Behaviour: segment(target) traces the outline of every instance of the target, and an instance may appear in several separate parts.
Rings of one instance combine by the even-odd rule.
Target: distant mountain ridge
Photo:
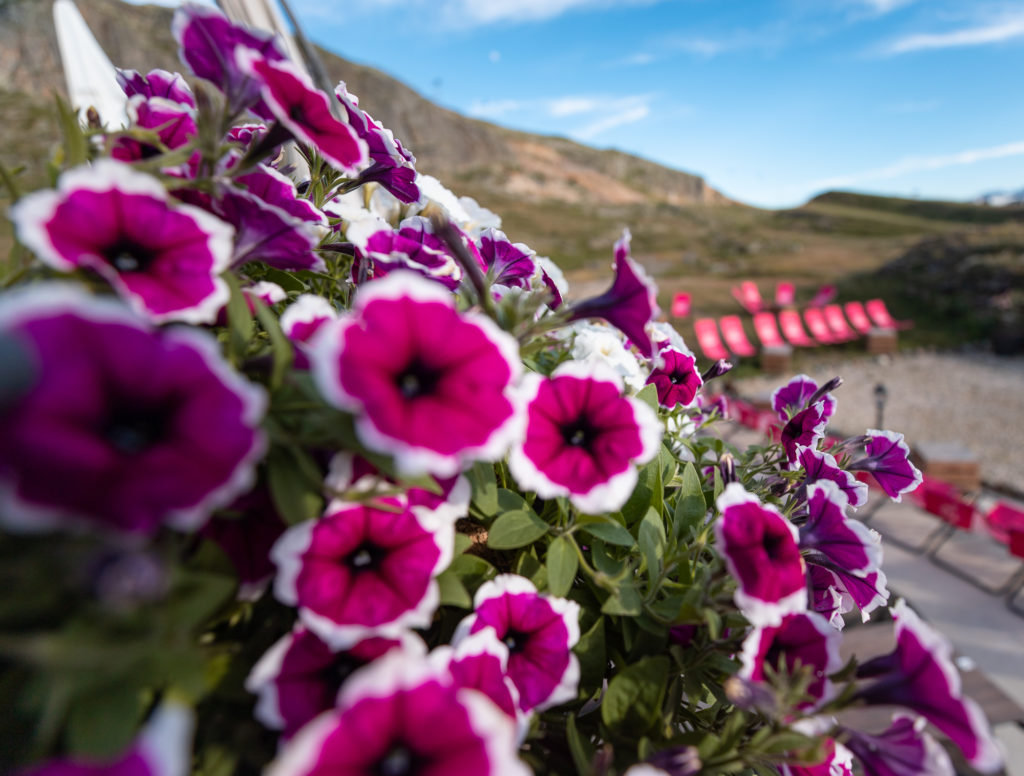
[[[594,149],[566,139],[514,131],[460,115],[430,102],[405,85],[378,70],[345,60],[331,53],[321,51],[330,78],[345,81],[350,91],[361,97],[361,105],[386,126],[418,157],[418,168],[456,186],[461,179],[512,197],[598,205],[666,204],[677,205],[725,203],[729,201],[697,175],[671,169],[620,151]],[[25,112],[49,102],[51,91],[65,92],[49,0],[0,0],[0,108]],[[158,6],[135,6],[116,0],[76,0],[81,13],[115,66],[144,70],[158,67],[170,70],[182,70],[170,31],[171,9]],[[11,155],[10,149],[3,149],[0,158]]]
[[[1024,204],[1024,188],[1014,191],[1002,190],[986,192],[971,200],[973,204],[986,205],[996,207],[1004,207],[1010,205],[1017,205]]]

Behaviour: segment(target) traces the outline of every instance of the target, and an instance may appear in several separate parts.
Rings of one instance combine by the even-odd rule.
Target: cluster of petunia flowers
[[[631,257],[628,231],[614,246],[614,282],[604,294],[570,304],[558,267],[500,231],[498,218],[416,171],[414,158],[341,84],[328,96],[266,35],[241,27],[206,6],[185,5],[174,16],[173,31],[190,74],[220,94],[221,140],[209,144],[199,100],[181,74],[120,72],[133,126],[106,137],[107,156],[62,173],[54,188],[24,196],[10,209],[18,239],[52,275],[0,296],[0,424],[0,525],[10,532],[77,531],[139,544],[165,531],[196,533],[221,547],[237,570],[240,599],[271,595],[294,612],[294,626],[247,670],[257,720],[281,739],[270,773],[513,774],[529,772],[517,753],[538,713],[579,699],[580,602],[546,592],[520,573],[500,573],[478,584],[469,610],[444,643],[426,646],[441,605],[439,578],[454,560],[458,522],[470,513],[470,467],[503,462],[519,492],[588,516],[617,514],[637,489],[639,467],[657,459],[664,440],[683,461],[696,426],[723,413],[700,390],[730,367],[719,362],[702,374],[681,336],[656,319],[655,286]],[[949,737],[979,771],[997,769],[1000,755],[977,707],[962,696],[947,646],[902,603],[895,606],[897,649],[860,666],[855,700],[911,710],[879,737],[829,723],[816,713],[833,699],[843,615],[857,608],[866,616],[889,600],[878,537],[848,514],[867,501],[867,486],[851,472],[866,471],[896,500],[921,482],[901,435],[877,430],[822,450],[836,384],[819,387],[802,375],[775,393],[783,506],[764,502],[738,482],[723,460],[724,488],[716,504],[715,547],[735,581],[734,604],[751,626],[742,645],[741,696],[755,698],[782,672],[811,669],[807,692],[794,712],[836,740],[820,770],[910,757],[920,773],[951,772],[918,720],[924,718]],[[279,513],[264,468],[273,404],[264,365],[229,352],[239,306],[284,343],[289,379],[310,382],[319,400],[353,424],[353,449],[315,450],[327,507],[315,520]],[[169,702],[158,709],[110,773],[186,774],[192,723],[188,711]],[[295,142],[327,185],[296,187],[282,144]],[[667,750],[630,773],[696,772],[700,760]],[[294,276],[332,280],[336,293],[297,292],[272,281]],[[31,773],[94,773],[89,766],[61,759]],[[651,385],[658,411],[634,394]],[[538,343],[544,358],[525,358],[522,346]]]

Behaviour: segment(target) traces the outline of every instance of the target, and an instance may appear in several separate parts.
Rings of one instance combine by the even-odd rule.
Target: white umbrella
[[[54,21],[60,53],[72,107],[85,112],[90,106],[95,108],[106,125],[112,128],[120,128],[128,125],[125,95],[118,85],[115,69],[94,36],[72,0],[55,0],[53,7]]]

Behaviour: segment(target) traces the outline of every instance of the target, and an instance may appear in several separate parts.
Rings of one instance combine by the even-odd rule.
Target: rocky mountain
[[[973,204],[987,205],[997,207],[1002,207],[1010,205],[1019,205],[1024,204],[1024,189],[1019,189],[1015,191],[1003,190],[992,191],[984,193],[972,200]]]
[[[468,182],[476,190],[484,187],[513,198],[601,205],[721,203],[727,201],[699,176],[667,168],[626,153],[594,149],[562,138],[533,135],[471,119],[434,104],[381,71],[351,62],[324,51],[322,55],[330,78],[347,82],[348,89],[360,97],[362,106],[393,131],[418,158],[418,168],[455,185]],[[29,157],[40,145],[55,141],[55,129],[43,119],[50,112],[51,92],[64,92],[64,85],[49,0],[0,0],[0,104],[11,139],[0,152],[0,157],[7,165]],[[130,5],[117,0],[77,0],[78,8],[114,65],[143,70],[159,67],[171,70],[181,70],[170,30],[171,10],[163,7]]]

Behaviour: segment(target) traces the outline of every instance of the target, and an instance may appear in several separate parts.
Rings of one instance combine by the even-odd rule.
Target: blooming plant
[[[781,427],[777,442],[734,450],[716,434],[729,405],[710,392],[727,363],[700,370],[679,334],[657,322],[654,285],[630,255],[628,232],[614,245],[614,276],[601,296],[573,301],[555,264],[499,231],[497,217],[416,172],[415,159],[342,85],[323,93],[271,38],[239,27],[209,7],[185,5],[173,19],[186,74],[122,72],[133,123],[123,131],[65,121],[65,145],[47,190],[21,195],[15,174],[4,170],[17,239],[0,292],[0,606],[0,770],[36,774],[541,774],[848,773],[856,760],[870,773],[952,774],[951,759],[922,726],[930,722],[978,771],[998,771],[1001,757],[978,706],[963,696],[948,645],[903,603],[894,603],[894,652],[841,660],[844,614],[867,617],[889,607],[879,537],[854,518],[868,491],[851,471],[870,472],[894,500],[921,481],[899,434],[877,430],[843,441],[827,436],[839,381],[820,386],[799,376],[774,396]],[[897,717],[889,729],[861,730],[840,715],[856,705],[893,707]]]

